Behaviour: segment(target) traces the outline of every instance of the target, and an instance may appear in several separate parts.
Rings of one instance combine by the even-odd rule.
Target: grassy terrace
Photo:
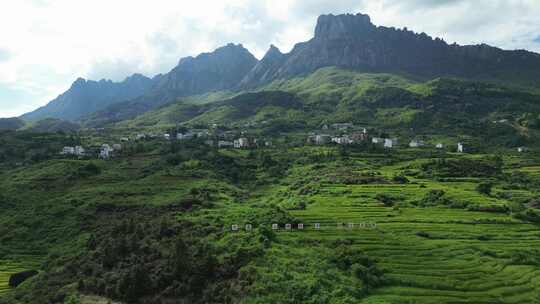
[[[342,294],[341,289],[355,284],[349,277],[335,271],[324,256],[331,254],[334,246],[344,242],[374,258],[384,271],[387,284],[373,291],[360,303],[538,303],[540,291],[540,266],[516,260],[515,254],[529,254],[531,250],[540,247],[540,230],[538,225],[521,221],[507,212],[481,212],[443,206],[415,207],[408,204],[434,189],[444,190],[451,199],[461,200],[480,205],[500,205],[511,204],[508,200],[478,193],[475,188],[482,178],[446,182],[411,177],[411,184],[395,184],[378,183],[363,185],[351,185],[331,183],[319,183],[316,194],[306,196],[310,202],[305,209],[288,211],[297,221],[306,225],[304,230],[285,231],[281,225],[277,242],[257,264],[261,289],[265,289],[259,296],[248,303],[263,303],[268,300],[275,300],[284,289],[289,294],[298,288],[313,293],[305,301],[311,303],[330,299],[336,303],[356,303]],[[255,201],[265,200],[286,206],[290,200],[299,199],[299,196],[286,191],[293,181],[307,177],[314,178],[319,172],[310,171],[309,167],[302,166],[292,170],[285,182],[272,190],[266,189]],[[375,199],[378,193],[400,195],[404,205],[389,208]],[[368,164],[367,168],[380,170],[383,175],[392,176],[411,163],[405,162],[391,166],[373,166]],[[243,219],[250,213],[245,208],[237,207],[228,211],[237,214],[228,219],[230,223]],[[516,167],[515,170],[536,173],[537,166]],[[376,223],[376,229],[360,228],[359,223]],[[358,162],[358,167],[350,167],[351,171],[366,169],[366,163]],[[330,298],[318,298],[324,289]],[[529,191],[521,190],[524,197],[534,195]],[[319,231],[313,227],[316,222],[322,224]],[[348,222],[357,224],[352,229],[348,228]]]
[[[41,262],[41,257],[33,256],[15,256],[8,260],[0,260],[0,294],[7,293],[10,289],[9,284],[9,279],[12,274],[30,269],[36,269]]]
[[[482,170],[490,172],[493,155],[434,154],[400,151],[392,153],[352,151],[342,157],[336,147],[304,147],[287,150],[271,149],[265,152],[272,156],[274,164],[289,164],[279,175],[268,176],[269,170],[247,151],[221,150],[219,154],[227,157],[213,163],[209,156],[204,163],[188,157],[176,164],[173,157],[164,158],[154,153],[138,154],[110,161],[52,160],[12,170],[0,186],[3,194],[18,198],[11,212],[19,218],[14,221],[8,213],[1,218],[5,244],[9,245],[4,254],[10,260],[0,260],[0,292],[5,292],[10,273],[37,267],[39,259],[32,256],[13,257],[15,253],[52,254],[84,254],[91,226],[81,226],[85,219],[98,218],[98,228],[105,221],[115,221],[115,217],[93,212],[96,206],[156,207],[162,211],[186,198],[201,198],[200,208],[170,212],[179,222],[188,221],[206,228],[216,227],[217,231],[208,237],[209,245],[226,249],[218,261],[247,261],[240,270],[239,279],[252,282],[243,293],[242,303],[535,303],[540,293],[540,257],[536,249],[540,247],[540,230],[538,225],[516,216],[520,211],[516,206],[539,195],[538,188],[533,187],[540,177],[540,162],[532,155],[504,156],[500,170],[484,175]],[[353,270],[339,268],[334,260],[341,247],[358,250],[373,260],[384,273],[384,282],[364,293],[360,292],[365,284],[353,275]],[[259,245],[260,225],[268,225],[277,221],[282,225],[270,244]],[[244,232],[229,233],[231,224],[254,223],[253,239]],[[305,230],[283,231],[284,223],[305,223]],[[168,248],[151,234],[144,243],[154,242],[167,257]],[[488,181],[493,183],[492,193],[480,193],[478,185]],[[193,189],[208,189],[210,200],[200,196]],[[376,228],[360,228],[360,223],[376,223]],[[32,234],[20,227],[20,223],[34,229]],[[263,247],[258,255],[248,255],[259,246]],[[229,172],[240,167],[243,177]],[[121,208],[115,214],[121,219],[126,211]],[[98,296],[116,299],[98,290]],[[321,230],[313,229],[316,222],[321,224]],[[228,161],[230,166],[221,168],[223,161]],[[89,163],[100,168],[95,173]],[[348,229],[348,223],[355,223],[355,228]],[[95,295],[90,291],[82,299]],[[443,155],[447,162],[438,162]],[[434,198],[433,192],[443,194]]]

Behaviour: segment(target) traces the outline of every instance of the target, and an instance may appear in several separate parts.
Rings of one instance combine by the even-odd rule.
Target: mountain
[[[522,50],[508,51],[485,45],[460,46],[456,44],[450,45],[438,38],[434,39],[424,33],[418,34],[406,29],[396,29],[372,24],[369,16],[362,14],[323,15],[318,18],[314,38],[306,42],[297,44],[290,53],[282,56],[276,56],[276,50],[270,49],[268,61],[258,65],[242,82],[243,88],[253,88],[266,83],[271,80],[287,78],[309,73],[323,67],[332,66],[362,70],[366,72],[392,72],[405,73],[427,77],[453,76],[474,79],[508,81],[529,85],[537,85],[540,74],[540,54]]]
[[[241,45],[229,44],[214,51],[214,52],[201,54],[196,57],[190,57],[182,58],[177,66],[168,73],[162,76],[153,88],[143,95],[124,103],[116,104],[92,115],[86,119],[87,125],[94,126],[130,118],[166,103],[174,101],[178,98],[217,91],[230,90],[234,89],[246,75],[250,71],[254,68],[258,61],[250,52]]]
[[[25,124],[26,123],[22,120],[18,118],[0,118],[0,131],[5,130],[16,130],[24,126]]]
[[[404,75],[425,81],[440,77],[454,77],[472,80],[494,81],[530,87],[538,87],[540,76],[540,54],[522,50],[508,51],[486,45],[461,46],[456,44],[449,45],[444,40],[406,30],[374,25],[367,14],[345,14],[341,15],[322,15],[318,19],[313,38],[297,45],[286,55],[273,45],[260,62],[242,45],[229,44],[211,52],[181,59],[176,67],[168,73],[150,79],[140,75],[135,75],[120,83],[102,80],[98,82],[78,79],[69,90],[44,107],[23,116],[27,121],[47,117],[82,121],[86,126],[96,127],[132,118],[166,104],[191,96],[231,91],[237,94],[247,91],[256,90],[277,80],[284,80],[307,75],[325,67],[335,67],[369,73],[384,73]]]
[[[23,128],[28,131],[40,133],[47,133],[64,132],[69,133],[78,131],[80,129],[80,125],[72,122],[59,119],[51,118],[47,118],[32,123]]]
[[[33,121],[46,118],[56,118],[66,120],[77,120],[86,115],[94,112],[116,103],[132,99],[145,93],[160,77],[152,79],[139,74],[135,74],[120,82],[114,82],[110,80],[102,80],[98,81],[86,80],[82,78],[77,79],[67,91],[48,103],[48,104],[32,112],[23,115],[21,119]]]

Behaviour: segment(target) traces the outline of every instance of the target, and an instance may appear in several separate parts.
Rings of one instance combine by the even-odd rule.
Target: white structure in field
[[[441,143],[438,143],[436,146],[437,149],[443,149],[444,147],[445,146]]]
[[[63,149],[61,153],[59,154],[66,155],[71,155],[75,154],[75,150],[74,147],[65,146],[67,147],[63,147]]]
[[[464,147],[463,143],[459,142],[457,145],[457,152],[460,153],[464,153]]]
[[[352,141],[348,136],[344,135],[346,136],[338,137],[333,137],[331,140],[331,141],[340,145],[348,145],[353,143],[353,139]]]
[[[117,143],[115,144],[113,144],[112,149],[118,151],[122,150],[122,145]]]
[[[304,224],[301,223],[297,225],[297,227],[299,230],[303,230],[304,228]]]
[[[518,147],[517,150],[520,154],[521,153],[528,152],[529,149],[526,147]]]
[[[394,148],[397,144],[397,139],[384,139],[384,147],[387,148]]]
[[[272,224],[272,230],[278,230],[279,226],[278,224]]]
[[[85,154],[85,149],[81,146],[77,146],[73,147],[69,146],[65,146],[60,153],[60,154],[65,155],[69,155],[84,156]]]
[[[169,140],[170,140],[170,134],[167,133],[163,135],[164,139]]]
[[[136,139],[138,140],[142,140],[146,138],[146,134],[142,133],[140,133],[136,135]]]
[[[114,149],[107,144],[103,144],[101,147],[99,155],[99,157],[103,159],[107,159],[111,157],[111,155],[114,150]]]
[[[372,139],[372,143],[375,144],[383,143],[384,141],[384,139],[383,138],[373,137]]]
[[[81,146],[75,146],[74,150],[74,154],[78,156],[84,156],[85,154],[85,149]]]
[[[420,140],[413,140],[409,143],[409,147],[414,148],[416,148],[425,146],[425,145],[424,141]]]
[[[129,142],[129,138],[127,137],[123,137],[119,139],[121,140],[119,141],[124,142]]]
[[[234,141],[234,148],[248,148],[249,146],[249,140],[246,138],[240,138],[235,140]]]

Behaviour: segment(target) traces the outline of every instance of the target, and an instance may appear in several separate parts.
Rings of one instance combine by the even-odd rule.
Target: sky
[[[0,0],[0,117],[17,116],[42,106],[69,88],[78,77],[96,80],[104,78],[119,81],[134,73],[141,73],[150,77],[159,73],[166,73],[176,65],[180,58],[210,51],[229,42],[241,43],[260,59],[271,43],[285,52],[289,52],[295,43],[312,38],[317,16],[329,13],[368,13],[374,24],[408,29],[442,38],[449,43],[470,44],[485,43],[506,49],[525,49],[540,53],[540,1],[536,0],[235,0],[91,0]]]

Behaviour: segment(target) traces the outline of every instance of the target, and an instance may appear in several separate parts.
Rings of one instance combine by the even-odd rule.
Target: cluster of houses
[[[259,147],[263,146],[268,147],[272,145],[272,142],[267,140],[262,140],[255,138],[245,136],[245,132],[240,132],[240,136],[238,136],[239,132],[233,131],[226,131],[218,133],[212,132],[203,128],[202,130],[192,130],[185,132],[178,132],[175,137],[168,133],[163,134],[163,138],[166,140],[170,140],[175,139],[180,141],[184,140],[199,139],[207,139],[203,142],[207,145],[222,148],[230,148],[243,149]]]
[[[62,155],[69,155],[80,156],[84,156],[86,151],[85,150],[82,146],[74,146],[76,147],[69,146],[65,146],[60,153]]]
[[[365,127],[360,131],[355,131],[355,126],[351,123],[341,123],[339,124],[325,125],[321,128],[326,131],[332,129],[338,131],[342,135],[336,136],[325,134],[310,134],[307,139],[308,144],[323,145],[333,143],[341,145],[348,145],[368,141],[375,145],[381,145],[385,148],[392,149],[398,146],[398,138],[376,137],[370,137]],[[417,148],[428,147],[429,145],[422,140],[414,139],[409,142],[408,146],[411,148]],[[457,145],[457,152],[462,153],[466,151],[463,143],[459,142]],[[437,143],[434,147],[437,149],[444,149],[445,147],[443,143]],[[522,147],[518,148],[518,152],[525,152],[527,148]],[[347,132],[352,131],[349,135]]]
[[[122,150],[122,145],[117,143],[111,146],[108,144],[102,144],[101,146],[90,148],[91,152],[89,154],[84,147],[80,146],[70,147],[72,146],[65,146],[60,153],[61,155],[76,156],[81,157],[89,155],[96,155],[100,158],[104,159],[108,159],[113,156],[113,153],[118,152]]]
[[[227,148],[244,149],[266,147],[272,146],[272,142],[268,140],[248,136],[246,131],[231,130],[227,131],[217,131],[217,125],[212,125],[212,130],[206,129],[199,129],[185,130],[181,132],[174,131],[160,135],[143,133],[136,134],[133,139],[137,141],[160,138],[167,140],[175,140],[180,141],[196,139],[203,140],[205,145],[221,148]],[[308,135],[307,143],[315,145],[325,145],[333,143],[340,145],[346,145],[357,144],[363,142],[370,142],[374,145],[380,145],[385,148],[390,149],[398,147],[398,139],[394,137],[371,137],[366,128],[358,128],[352,123],[336,123],[331,125],[325,124],[321,128],[324,132],[319,133],[315,132]],[[60,154],[65,155],[83,156],[88,155],[96,155],[100,158],[107,159],[122,150],[122,145],[117,143],[112,145],[106,144],[90,148],[90,154],[82,146],[68,147],[64,147]],[[421,148],[429,146],[425,141],[417,139],[412,139],[408,145],[411,148]],[[461,153],[465,153],[465,146],[460,141],[457,145],[457,152]],[[445,145],[441,142],[433,146],[437,149],[444,149]],[[527,147],[520,147],[516,150],[521,153],[529,151]],[[130,142],[130,137],[122,137],[119,142]]]

